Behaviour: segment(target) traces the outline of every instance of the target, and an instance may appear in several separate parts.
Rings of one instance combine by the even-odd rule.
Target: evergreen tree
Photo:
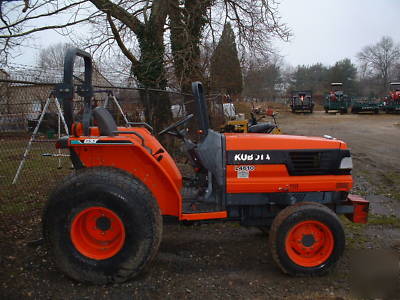
[[[210,71],[211,81],[211,86],[213,89],[224,90],[230,94],[236,95],[241,93],[243,87],[242,78],[242,73],[235,41],[235,36],[230,24],[228,22],[224,27],[220,40],[211,58],[211,67]]]
[[[329,82],[343,82],[343,89],[346,94],[353,95],[357,93],[356,88],[356,80],[357,70],[354,64],[352,64],[351,60],[347,58],[339,61],[335,63],[336,64],[329,69]]]

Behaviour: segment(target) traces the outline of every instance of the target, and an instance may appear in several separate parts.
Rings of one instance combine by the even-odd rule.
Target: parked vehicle
[[[389,95],[385,97],[382,108],[386,113],[399,113],[400,111],[400,82],[394,82],[390,83],[390,88]]]
[[[325,112],[327,113],[331,111],[337,111],[341,113],[347,113],[349,108],[351,104],[351,100],[349,96],[344,93],[342,89],[342,83],[331,83],[332,88],[328,96],[325,98],[324,107]]]
[[[251,118],[249,120],[245,119],[244,114],[238,114],[236,115],[221,126],[220,133],[260,133],[277,134],[281,134],[281,131],[279,127],[277,122],[276,117],[278,113],[271,110],[268,110],[263,113],[257,110],[257,115],[253,110],[250,114]],[[265,119],[268,116],[273,119],[273,122],[266,122]]]
[[[308,112],[312,113],[314,108],[314,103],[312,97],[312,93],[309,89],[305,91],[296,91],[292,92],[292,96],[291,98],[290,105],[292,113],[301,112]]]
[[[284,135],[229,133],[219,133],[209,128],[207,104],[204,100],[202,83],[198,82],[192,84],[197,111],[200,140],[195,143],[188,138],[186,124],[193,119],[192,113],[158,133],[158,135],[168,134],[182,141],[195,172],[190,184],[193,192],[186,196],[182,194],[183,178],[173,159],[153,134],[150,124],[138,123],[132,127],[118,127],[109,112],[101,106],[91,110],[91,58],[89,54],[77,49],[71,49],[67,53],[64,70],[64,83],[58,87],[58,93],[63,102],[65,117],[72,134],[57,141],[57,147],[69,149],[76,172],[67,178],[51,194],[45,208],[43,218],[44,235],[58,268],[75,280],[99,284],[121,282],[141,274],[157,254],[162,237],[163,217],[180,222],[194,222],[231,221],[246,226],[259,226],[270,228],[269,243],[271,255],[283,272],[292,275],[322,275],[329,271],[342,256],[345,246],[345,233],[338,214],[343,214],[356,223],[367,223],[368,201],[349,193],[352,187],[352,158],[346,143],[327,136],[322,138]],[[72,83],[73,63],[76,55],[85,58],[85,107],[82,122],[74,123],[72,118],[71,101],[75,91]],[[98,126],[90,124],[92,116]]]

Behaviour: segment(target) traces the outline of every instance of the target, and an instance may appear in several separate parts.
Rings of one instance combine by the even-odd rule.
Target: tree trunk
[[[175,74],[180,84],[182,92],[189,93],[191,92],[191,83],[194,81],[203,81],[203,76],[200,64],[200,42],[202,35],[202,30],[206,22],[205,14],[211,5],[211,0],[186,0],[184,9],[179,7],[179,0],[171,0],[169,10],[171,33],[171,47],[174,63]]]
[[[166,90],[166,78],[164,66],[164,53],[165,51],[163,41],[164,27],[167,15],[168,1],[162,0],[153,0],[151,8],[151,12],[149,17],[145,16],[144,20],[140,20],[136,15],[130,13],[119,5],[115,4],[109,0],[90,0],[96,7],[106,13],[112,32],[117,43],[124,55],[132,62],[132,66],[131,70],[137,79],[141,87],[149,89],[153,89]],[[170,122],[171,118],[170,103],[169,98],[167,93],[149,91],[140,93],[142,102],[146,108],[146,119],[157,131]],[[114,23],[111,17],[117,19],[129,28],[136,36],[139,42],[140,53],[140,57],[138,60],[125,45],[120,35],[117,27]]]
[[[205,14],[211,5],[211,0],[186,0],[184,7],[179,7],[179,0],[170,0],[168,12],[170,19],[170,33],[171,47],[174,64],[174,72],[182,92],[192,94],[191,85],[193,81],[204,81],[203,72],[200,63],[200,42],[202,35],[202,30],[206,22]],[[197,111],[192,96],[185,96],[184,100],[186,110],[188,114],[192,113],[196,115]],[[190,122],[188,125],[190,130],[193,132],[198,129],[195,122]]]
[[[169,96],[166,91],[167,83],[163,59],[164,53],[164,47],[162,39],[157,39],[157,36],[153,28],[147,28],[142,34],[138,36],[141,50],[141,56],[138,64],[132,64],[132,71],[141,86],[147,90],[140,92],[142,104],[145,106],[145,115],[147,122],[151,124],[154,128],[157,131],[169,124],[172,118]],[[161,91],[152,91],[152,89],[156,89]]]

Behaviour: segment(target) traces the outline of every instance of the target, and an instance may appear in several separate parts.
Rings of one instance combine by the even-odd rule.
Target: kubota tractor
[[[191,184],[192,192],[182,196],[182,176],[173,159],[159,142],[148,124],[132,122],[131,127],[118,127],[108,111],[100,106],[92,110],[91,61],[89,54],[77,49],[67,51],[64,68],[64,82],[57,87],[57,95],[62,101],[65,118],[71,133],[57,142],[57,147],[69,149],[76,171],[65,179],[51,194],[45,208],[43,218],[44,235],[57,265],[65,274],[79,281],[100,284],[124,281],[140,274],[155,257],[162,237],[163,217],[172,218],[178,222],[210,221],[217,220],[238,222],[245,226],[270,227],[269,242],[271,255],[283,272],[292,275],[322,275],[331,269],[342,255],[345,247],[344,229],[337,215],[342,213],[355,223],[366,223],[368,214],[368,202],[357,196],[349,195],[353,182],[351,174],[352,162],[350,151],[345,143],[330,137],[311,137],[249,133],[218,133],[209,128],[206,103],[203,97],[203,88],[201,82],[193,82],[192,87],[197,109],[197,121],[202,133],[197,143],[189,140],[185,126],[194,116],[190,115],[160,131],[158,135],[168,134],[182,140],[191,163],[197,172]],[[84,97],[84,109],[82,122],[73,121],[72,104],[75,91],[72,79],[75,56],[83,57],[85,64],[85,80],[76,93]]]

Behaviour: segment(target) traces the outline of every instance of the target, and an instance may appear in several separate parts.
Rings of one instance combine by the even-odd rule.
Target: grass
[[[374,214],[370,214],[368,218],[368,224],[360,224],[349,221],[346,217],[342,216],[340,217],[343,224],[345,228],[346,236],[346,243],[349,248],[354,249],[364,249],[369,241],[368,237],[363,231],[366,226],[373,226],[380,225],[385,227],[400,228],[400,219],[395,216],[381,215]]]
[[[380,225],[389,226],[393,227],[400,228],[400,219],[395,216],[380,215],[371,214],[369,217],[368,223],[371,225]]]
[[[366,178],[369,183],[373,183],[373,193],[384,195],[395,200],[400,201],[400,173],[396,171],[386,171],[384,172],[380,170],[374,169],[373,173],[369,170],[362,169],[362,167],[356,171],[361,175]],[[361,190],[357,192],[363,196],[367,195],[371,192],[366,190],[365,191]]]
[[[380,174],[382,179],[382,184],[378,186],[381,193],[399,201],[400,201],[400,173],[398,172],[393,171],[389,171],[387,172],[383,172]]]
[[[342,223],[343,224],[345,228],[346,238],[346,243],[348,247],[354,249],[365,248],[365,244],[367,241],[367,239],[363,233],[364,224],[353,223],[344,216],[342,216],[344,215],[340,216]]]
[[[62,163],[62,169],[57,169],[59,159],[50,157],[43,157],[42,153],[56,153],[53,143],[34,143],[16,184],[12,186],[12,182],[28,142],[30,136],[26,135],[25,137],[0,137],[0,215],[7,216],[15,216],[41,208],[46,198],[49,191],[60,179],[71,171],[69,160],[67,157],[61,159]]]

